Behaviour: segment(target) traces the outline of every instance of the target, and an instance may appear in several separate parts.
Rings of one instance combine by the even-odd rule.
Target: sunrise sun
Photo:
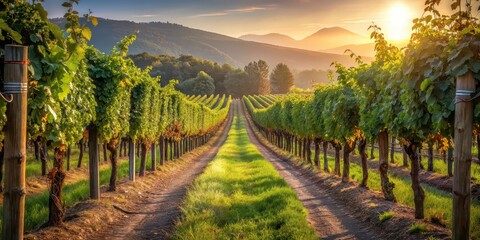
[[[411,25],[412,13],[410,9],[405,5],[401,3],[396,3],[389,8],[388,15],[387,24],[385,29],[386,33],[386,37],[391,40],[401,40],[408,39],[411,33]]]

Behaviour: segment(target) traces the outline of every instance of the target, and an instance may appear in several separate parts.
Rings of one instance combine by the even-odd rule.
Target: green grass
[[[27,231],[38,227],[48,220],[49,209],[48,205],[49,197],[49,191],[48,191],[32,196],[27,196],[25,206],[25,230]],[[76,203],[89,198],[89,182],[87,178],[64,186],[63,191],[63,201],[65,206],[68,207]],[[128,161],[123,161],[118,163],[118,169],[117,182],[122,179],[128,177],[129,167]],[[108,185],[111,171],[110,168],[105,168],[99,171],[100,177],[100,185]],[[3,216],[3,206],[0,206],[0,233],[1,231]],[[147,169],[151,169],[151,164],[150,157],[147,157]],[[138,170],[140,166],[140,159],[136,157],[136,169]],[[88,162],[88,156],[85,157],[84,161]]]
[[[306,220],[306,210],[298,199],[295,193],[269,162],[264,158],[250,141],[247,135],[244,122],[239,118],[237,113],[227,141],[221,148],[218,154],[201,176],[197,178],[188,193],[182,209],[183,215],[174,232],[174,239],[318,239]]]
[[[451,227],[452,211],[452,194],[438,189],[427,184],[421,184],[425,192],[425,200],[424,204],[425,214],[425,218],[433,222],[440,222],[449,228]],[[395,184],[394,194],[398,202],[409,207],[414,208],[413,193],[411,186],[411,181],[409,177],[403,178],[389,175],[389,179]],[[473,203],[471,207],[471,234],[474,239],[480,238],[480,207],[479,203]],[[377,170],[370,170],[367,185],[370,189],[377,191],[381,191],[381,184],[380,175]],[[362,178],[362,170],[360,165],[350,162],[350,175],[351,179],[357,182],[361,182]],[[328,157],[330,169],[334,164],[334,158],[330,156]],[[343,161],[341,161],[341,169],[343,169]]]
[[[442,158],[434,158],[434,165],[433,172],[443,175],[447,176],[448,174],[448,163],[444,162]],[[472,163],[471,168],[471,176],[475,183],[480,184],[480,165],[475,163]],[[394,157],[395,161],[394,165],[399,167],[404,165],[403,164],[403,153],[395,152]],[[426,170],[427,164],[428,158],[424,156],[422,156],[422,163]],[[374,149],[374,156],[375,156],[377,160],[379,155],[378,149]],[[475,158],[476,156],[477,150],[475,146],[472,150],[472,153]],[[370,147],[368,147],[368,151],[367,152],[370,158]],[[409,161],[409,167],[410,165],[410,159]],[[407,168],[410,169],[410,167]],[[390,158],[390,153],[389,156]]]
[[[424,224],[415,223],[409,228],[409,232],[413,234],[422,233],[428,231],[427,225],[426,227]]]
[[[395,213],[393,212],[387,211],[389,212],[385,212],[379,215],[379,219],[381,223],[382,221],[382,223],[394,217],[395,215]]]
[[[26,178],[32,177],[41,176],[41,161],[35,159],[34,151],[29,150],[27,151],[26,174]],[[79,151],[78,146],[72,146],[71,151],[70,165],[71,169],[75,169],[77,166],[79,158]],[[50,171],[53,165],[53,151],[49,151],[49,155],[47,165],[47,171]],[[88,164],[88,150],[89,149],[85,150],[82,162],[82,166],[86,167]],[[103,149],[100,154],[101,161],[103,161]],[[65,170],[66,168],[66,156],[65,158]]]

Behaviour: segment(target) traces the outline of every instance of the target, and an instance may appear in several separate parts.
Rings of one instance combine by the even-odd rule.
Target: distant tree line
[[[147,53],[132,55],[130,57],[138,67],[143,68],[152,67],[150,74],[154,77],[160,76],[161,85],[165,87],[171,79],[177,79],[179,83],[176,88],[186,94],[191,95],[229,94],[235,97],[240,97],[244,95],[257,95],[274,93],[275,94],[287,93],[294,87],[294,76],[289,68],[286,64],[280,63],[270,73],[268,64],[262,60],[254,61],[250,63],[242,69],[237,69],[228,64],[219,64],[211,61],[199,59],[189,55],[182,55],[178,57],[163,55],[154,55]]]

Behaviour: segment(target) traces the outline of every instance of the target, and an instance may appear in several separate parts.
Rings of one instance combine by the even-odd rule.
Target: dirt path
[[[179,218],[181,213],[179,208],[186,193],[187,189],[196,177],[201,174],[210,161],[215,157],[219,149],[226,140],[233,118],[231,113],[226,123],[219,131],[220,136],[217,138],[212,147],[200,155],[196,161],[186,167],[179,169],[172,173],[165,179],[154,184],[155,188],[152,188],[143,198],[133,205],[135,209],[117,209],[125,212],[124,219],[119,219],[116,224],[110,230],[99,233],[91,239],[168,239],[174,226],[174,222]]]
[[[321,188],[316,184],[318,180],[309,177],[296,170],[293,166],[280,159],[260,143],[253,132],[249,123],[245,118],[245,112],[243,111],[242,117],[248,126],[247,130],[250,140],[267,160],[271,162],[280,174],[292,187],[296,192],[299,198],[302,202],[304,206],[308,211],[308,220],[319,236],[323,239],[382,239],[371,232],[372,225],[363,224],[348,213],[343,206],[339,204],[331,197],[329,192]]]

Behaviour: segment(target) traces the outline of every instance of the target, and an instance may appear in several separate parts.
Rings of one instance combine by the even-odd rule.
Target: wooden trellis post
[[[27,81],[28,49],[26,46],[12,45],[5,45],[5,51],[4,74],[4,92],[6,100],[8,100],[6,113],[7,119],[5,130],[4,160],[5,166],[5,181],[3,210],[3,239],[23,239],[24,225],[24,209],[26,190],[25,186],[26,156],[27,108],[27,93],[28,85]]]
[[[130,148],[129,154],[130,152],[129,161],[129,180],[134,182],[135,180],[135,164],[136,160],[135,147],[135,142],[134,140],[130,138],[129,143],[129,150]]]
[[[98,131],[97,126],[91,125],[88,130],[88,134],[89,134],[88,138],[89,154],[89,160],[90,194],[90,199],[100,199],[100,192],[99,169],[99,159],[98,136]]]
[[[454,142],[454,160],[453,193],[453,218],[452,223],[453,227],[452,231],[453,235],[453,239],[469,239],[470,214],[471,188],[470,190],[471,167],[472,156],[473,114],[473,104],[470,99],[476,89],[473,73],[469,72],[463,76],[457,78],[456,85],[455,125]]]

